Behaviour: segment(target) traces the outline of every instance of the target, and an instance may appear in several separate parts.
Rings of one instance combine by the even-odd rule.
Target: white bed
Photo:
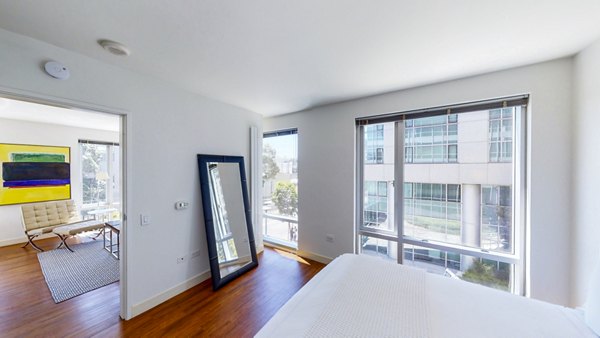
[[[481,286],[425,272],[418,269],[391,263],[378,258],[362,255],[345,254],[335,259],[291,298],[261,330],[255,337],[409,337],[413,338],[454,337],[528,337],[599,337],[584,323],[582,311],[572,309],[518,296]]]

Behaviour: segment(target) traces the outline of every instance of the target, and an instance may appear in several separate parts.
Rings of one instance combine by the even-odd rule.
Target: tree
[[[476,259],[468,270],[463,273],[462,278],[464,280],[498,289],[505,290],[509,290],[509,282],[508,282],[510,275],[508,264],[501,264],[498,269],[493,263],[487,263]]]
[[[287,215],[292,216],[297,214],[298,208],[298,198],[297,189],[296,185],[290,182],[278,182],[273,193],[272,198],[273,201],[282,215]]]
[[[275,161],[276,156],[276,152],[270,144],[265,144],[263,148],[263,185],[266,180],[274,179],[280,170]]]
[[[106,199],[107,181],[96,180],[96,176],[101,170],[101,162],[105,161],[106,157],[106,145],[90,144],[82,144],[81,150],[82,154],[83,192],[83,201],[85,204],[90,203],[97,203]]]

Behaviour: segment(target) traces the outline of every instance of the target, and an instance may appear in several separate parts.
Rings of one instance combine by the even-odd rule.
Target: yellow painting
[[[45,146],[14,144],[0,144],[0,205],[20,204],[27,203],[71,199],[70,147]]]

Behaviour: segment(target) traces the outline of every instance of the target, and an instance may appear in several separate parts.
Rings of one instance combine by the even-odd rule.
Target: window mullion
[[[394,221],[394,229],[399,239],[403,238],[404,232],[404,163],[404,145],[405,147],[404,129],[405,125],[403,121],[396,121],[394,125],[394,145],[395,149],[394,156]],[[397,242],[397,260],[401,265],[403,262],[403,242],[399,240]]]

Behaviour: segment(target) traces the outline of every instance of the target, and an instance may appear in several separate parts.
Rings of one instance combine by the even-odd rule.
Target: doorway
[[[3,168],[24,168],[33,163],[28,177],[5,176],[5,171],[0,169],[0,202],[1,227],[0,234],[0,251],[21,254],[27,264],[40,264],[22,270],[30,274],[43,274],[43,286],[31,284],[30,288],[38,288],[36,304],[40,304],[40,297],[50,298],[42,302],[59,306],[73,295],[63,290],[56,290],[49,284],[48,269],[43,266],[47,256],[51,265],[58,254],[70,259],[87,254],[86,262],[82,266],[100,264],[94,260],[101,256],[111,267],[94,268],[100,273],[86,277],[96,280],[84,283],[89,293],[101,294],[113,307],[113,314],[127,318],[125,290],[126,270],[126,226],[127,194],[126,157],[127,134],[126,115],[120,112],[72,102],[60,102],[46,98],[35,98],[0,92],[0,161]],[[39,251],[27,241],[28,237],[23,219],[24,206],[43,206],[56,204],[59,208],[64,203],[74,206],[68,222],[78,224],[71,233],[41,230],[31,241],[44,251]],[[85,293],[73,296],[78,303],[86,304],[85,297],[92,298]],[[40,169],[56,168],[41,175]],[[76,274],[85,275],[85,270],[81,268]],[[44,175],[56,175],[49,179]],[[20,200],[19,196],[31,196]],[[31,279],[30,275],[23,280]]]

